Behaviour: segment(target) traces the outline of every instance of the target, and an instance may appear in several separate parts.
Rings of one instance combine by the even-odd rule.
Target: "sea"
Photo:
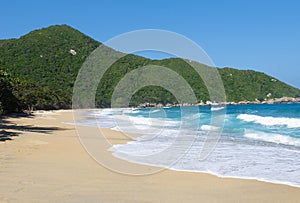
[[[260,104],[246,105],[171,107],[161,108],[135,108],[113,109],[100,109],[90,112],[85,119],[78,121],[76,125],[95,126],[102,128],[109,128],[126,133],[134,133],[140,135],[125,144],[113,145],[109,150],[117,157],[132,162],[148,165],[161,166],[174,170],[210,173],[220,177],[225,177],[251,179],[300,187],[300,103],[291,103],[289,104]]]

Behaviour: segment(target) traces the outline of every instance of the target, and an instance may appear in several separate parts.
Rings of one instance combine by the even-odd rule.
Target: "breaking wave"
[[[262,116],[247,114],[241,114],[236,117],[239,119],[247,122],[251,122],[259,124],[266,126],[270,126],[283,125],[289,128],[300,128],[300,119],[298,118],[277,117],[266,116]]]

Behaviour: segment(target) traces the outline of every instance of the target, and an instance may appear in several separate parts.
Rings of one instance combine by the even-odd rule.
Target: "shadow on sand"
[[[60,130],[64,130],[63,128],[53,127],[38,127],[30,125],[18,125],[12,122],[7,120],[7,119],[12,118],[21,118],[23,117],[32,118],[35,116],[32,114],[20,113],[18,114],[13,114],[0,117],[0,142],[3,142],[8,140],[12,140],[12,137],[20,135],[22,131],[31,132],[41,133],[45,133],[47,134],[53,131]]]

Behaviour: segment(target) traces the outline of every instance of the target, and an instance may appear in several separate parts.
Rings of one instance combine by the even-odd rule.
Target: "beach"
[[[0,202],[120,202],[300,202],[300,188],[281,184],[276,184],[259,181],[233,178],[220,178],[209,174],[201,173],[166,170],[151,175],[139,176],[125,175],[111,171],[97,163],[86,151],[79,141],[74,125],[64,124],[73,121],[73,114],[71,110],[61,110],[57,111],[36,111],[33,116],[16,116],[5,118],[1,124],[7,132],[15,133],[10,140],[0,143]],[[125,143],[130,140],[120,132],[102,128],[106,132],[109,141],[113,144]],[[117,158],[111,155],[112,160]],[[85,132],[89,132],[88,127]]]

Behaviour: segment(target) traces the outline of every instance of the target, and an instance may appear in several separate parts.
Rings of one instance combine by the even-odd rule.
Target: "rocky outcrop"
[[[204,102],[202,101],[196,104],[185,103],[181,104],[173,104],[167,103],[169,104],[164,105],[160,103],[156,104],[157,103],[144,103],[137,106],[137,108],[143,108],[152,107],[161,108],[165,107],[184,106],[215,106],[234,105],[239,105],[258,104],[272,104],[291,103],[300,103],[300,96],[299,98],[287,97],[281,97],[283,98],[265,99],[264,101],[260,101],[257,99],[256,99],[253,101],[247,101],[247,100],[236,102],[223,102],[219,103],[208,101]]]

